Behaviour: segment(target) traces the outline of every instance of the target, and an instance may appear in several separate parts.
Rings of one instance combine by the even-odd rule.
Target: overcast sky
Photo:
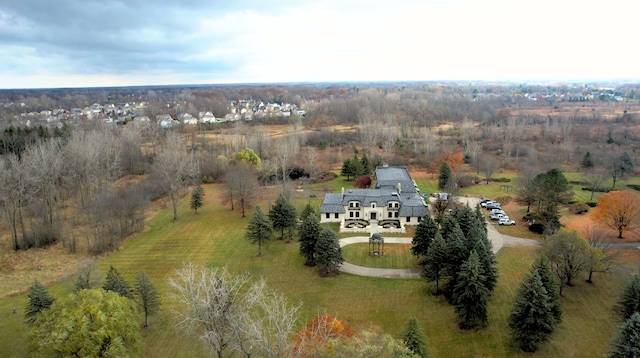
[[[0,88],[20,88],[280,82],[430,80],[555,81],[640,80],[640,0],[536,0],[418,0],[414,1],[286,0],[0,0]]]

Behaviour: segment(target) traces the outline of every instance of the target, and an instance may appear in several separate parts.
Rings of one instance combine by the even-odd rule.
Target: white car
[[[493,220],[498,220],[502,219],[506,217],[508,218],[505,214],[499,213],[494,213],[490,214],[490,219]]]
[[[508,226],[515,225],[515,221],[508,218],[508,217],[504,217],[500,219],[499,218],[498,224],[501,225],[506,225]]]

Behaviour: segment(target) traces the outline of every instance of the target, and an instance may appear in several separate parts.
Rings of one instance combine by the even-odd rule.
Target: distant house
[[[417,225],[421,219],[427,212],[427,205],[419,192],[406,167],[377,167],[375,173],[376,184],[374,189],[343,189],[340,194],[326,194],[320,209],[321,223],[340,222],[340,231],[367,231],[376,227],[380,232],[391,231],[404,232],[405,225]]]

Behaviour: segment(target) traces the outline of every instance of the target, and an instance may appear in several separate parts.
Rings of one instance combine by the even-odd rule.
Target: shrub
[[[529,226],[529,231],[539,234],[543,234],[544,233],[546,228],[545,225],[538,223],[534,223]]]
[[[490,180],[494,182],[511,182],[511,179],[509,178],[491,178]]]
[[[370,187],[372,182],[370,177],[368,176],[362,176],[355,181],[355,187],[363,189],[368,188]]]
[[[587,204],[589,207],[593,207],[592,208],[597,206],[597,202],[593,202],[589,201],[591,202],[587,202]]]
[[[569,210],[574,214],[578,214],[578,215],[586,213],[589,211],[589,206],[587,203],[581,202],[577,202],[575,203],[570,205]]]
[[[628,187],[634,190],[639,191],[640,191],[640,185],[634,184],[627,184],[627,188]]]
[[[598,188],[593,189],[594,192],[599,192],[606,193],[610,190],[609,189],[600,187],[596,187]],[[592,191],[592,188],[588,187],[582,187],[581,189],[584,191],[588,191],[590,192]]]

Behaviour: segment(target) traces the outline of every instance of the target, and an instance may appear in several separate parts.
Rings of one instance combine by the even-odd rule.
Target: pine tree
[[[428,214],[426,214],[417,226],[415,232],[412,242],[412,246],[411,250],[414,255],[420,258],[426,256],[430,245],[433,240],[438,232],[438,228],[435,222],[432,217]]]
[[[77,278],[75,284],[74,290],[76,293],[84,289],[89,289],[91,288],[90,281],[90,271],[88,270],[80,273]]]
[[[610,358],[617,358],[640,357],[640,313],[636,312],[628,318],[620,328],[618,333],[613,340]]]
[[[339,267],[344,261],[341,247],[340,247],[337,235],[331,228],[327,227],[328,228],[323,228],[319,235],[316,247],[316,262],[320,267],[320,273],[325,276],[333,273],[337,271]]]
[[[146,275],[144,271],[139,271],[136,277],[135,284],[135,293],[136,301],[142,309],[144,313],[145,323],[144,327],[148,327],[148,316],[157,313],[160,307],[160,301],[158,292],[148,276]]]
[[[556,277],[553,273],[550,262],[547,256],[543,254],[540,254],[533,263],[531,271],[536,271],[540,277],[542,283],[552,303],[552,312],[557,325],[562,321],[562,311],[560,303],[560,299],[559,288],[560,286]]]
[[[408,320],[405,330],[402,335],[402,340],[405,346],[418,357],[423,358],[429,357],[429,353],[426,348],[426,344],[425,339],[422,333],[419,328],[417,319],[413,317]]]
[[[314,215],[308,215],[303,221],[299,231],[300,253],[305,259],[305,265],[310,266],[315,266],[316,264],[315,256],[316,252],[316,246],[321,230],[322,230],[318,218]]]
[[[480,262],[485,279],[482,283],[490,294],[495,288],[498,280],[498,276],[497,261],[493,252],[490,245],[487,249],[485,242],[486,241],[480,240],[476,244],[474,249],[478,254]]]
[[[197,187],[192,190],[192,193],[190,201],[190,208],[195,211],[196,215],[198,210],[198,209],[202,207],[203,206],[204,190],[199,184]]]
[[[449,166],[446,162],[443,162],[440,168],[438,179],[438,188],[439,190],[443,190],[447,189],[447,188],[452,176],[451,170]]]
[[[446,284],[444,289],[445,293],[449,299],[452,299],[453,292],[458,282],[458,278],[463,264],[468,258],[470,254],[465,245],[465,239],[458,225],[454,223],[452,231],[450,231],[446,237],[443,233],[443,238],[445,239],[447,252],[445,272],[449,279]]]
[[[581,163],[580,161],[580,165],[585,171],[586,172],[591,168],[595,165],[594,164],[592,156],[590,152],[591,151],[587,151],[583,157]]]
[[[351,159],[346,159],[343,163],[340,174],[342,176],[346,176],[348,181],[352,178],[350,177],[355,177],[357,173],[355,172],[355,168],[353,164],[352,163]]]
[[[620,299],[615,308],[616,312],[620,314],[624,320],[628,319],[635,313],[640,312],[640,275],[635,274],[632,278],[628,285],[626,286],[624,291]]]
[[[103,289],[107,291],[112,291],[117,293],[126,298],[133,299],[133,296],[129,284],[124,280],[112,265],[106,276],[105,281],[103,285]]]
[[[273,228],[271,223],[262,211],[259,205],[256,205],[255,212],[249,223],[245,236],[247,240],[254,244],[258,243],[258,252],[257,256],[262,256],[262,245],[267,243],[270,241],[273,234]]]
[[[366,156],[366,152],[364,152],[361,159],[360,160],[362,168],[363,175],[370,175],[372,171],[371,164],[371,163],[367,155]]]
[[[458,282],[454,289],[454,296],[455,311],[457,318],[459,328],[464,329],[473,329],[485,326],[487,322],[487,305],[488,291],[483,283],[485,279],[478,255],[474,250],[461,267]]]
[[[423,268],[422,275],[428,282],[435,281],[437,285],[432,293],[436,295],[440,294],[439,281],[444,274],[447,266],[447,249],[446,244],[440,233],[436,233],[436,236],[429,248],[427,254],[421,264]]]
[[[300,215],[300,220],[303,221],[307,218],[306,217],[310,215],[315,217],[316,215],[315,211],[309,202],[307,204],[303,209]]]
[[[553,331],[555,326],[555,318],[553,314],[553,303],[546,290],[537,271],[533,271],[526,276],[523,282],[517,291],[514,305],[508,320],[511,333],[513,339],[523,351],[530,352],[535,352],[538,348],[539,344],[545,342]]]
[[[271,208],[269,214],[269,218],[271,221],[273,229],[282,233],[280,239],[284,239],[285,230],[288,230],[289,234],[289,242],[291,239],[292,232],[297,223],[297,215],[295,207],[289,203],[283,195],[280,195],[273,206]]]
[[[25,322],[31,326],[35,321],[40,312],[48,309],[53,303],[55,299],[49,295],[47,288],[38,281],[36,279],[30,287],[28,295],[27,294],[28,302],[25,311]]]

